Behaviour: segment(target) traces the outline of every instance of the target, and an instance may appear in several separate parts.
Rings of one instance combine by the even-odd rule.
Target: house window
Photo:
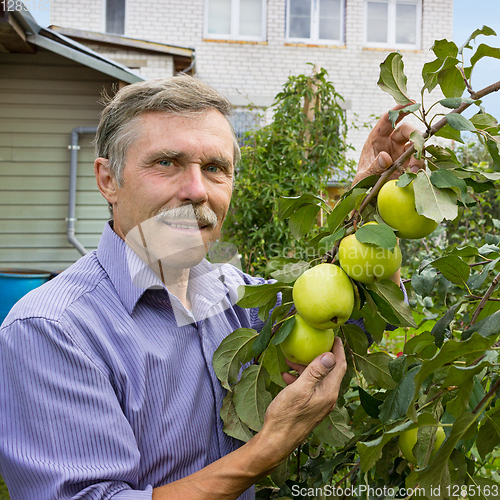
[[[344,19],[344,0],[287,0],[286,22],[286,37],[288,41],[295,42],[315,43],[319,44],[324,43],[343,43]]]
[[[365,44],[370,47],[393,47],[414,49],[420,47],[421,15],[421,0],[365,0]]]
[[[121,35],[125,33],[125,0],[106,0],[106,33],[119,34]]]
[[[257,41],[264,41],[266,38],[266,0],[205,0],[205,38],[213,39]]]

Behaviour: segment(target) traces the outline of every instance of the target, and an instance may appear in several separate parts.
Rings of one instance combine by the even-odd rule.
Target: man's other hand
[[[370,133],[363,147],[358,165],[358,169],[352,185],[371,175],[380,175],[388,168],[411,146],[410,135],[416,129],[410,123],[402,123],[394,129],[389,119],[389,113],[385,112]],[[405,169],[409,164],[412,172],[416,172],[424,166],[423,160],[418,160],[412,155],[404,165]],[[401,112],[395,124],[397,124],[408,114]],[[399,178],[400,173],[397,171],[392,174],[391,179]],[[400,105],[393,108],[394,111],[405,107]]]

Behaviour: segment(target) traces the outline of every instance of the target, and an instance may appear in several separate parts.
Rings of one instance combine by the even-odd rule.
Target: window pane
[[[125,0],[106,0],[106,32],[109,33],[120,34],[124,34],[125,20]]]
[[[262,26],[262,0],[240,0],[240,35],[253,36],[262,36],[261,30]]]
[[[387,43],[388,23],[388,3],[372,2],[367,2],[367,42]]]
[[[402,4],[396,4],[396,43],[407,44],[416,44],[417,38],[417,21],[417,9],[416,5]]]
[[[320,0],[319,23],[319,39],[340,40],[340,28],[341,22],[340,17],[341,5],[340,0]]]
[[[213,34],[231,34],[231,0],[209,0],[208,25],[208,33]]]
[[[290,0],[289,36],[292,38],[310,38],[311,14],[311,0]]]

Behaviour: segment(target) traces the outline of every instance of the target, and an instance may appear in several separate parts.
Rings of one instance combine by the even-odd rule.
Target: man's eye
[[[169,160],[161,160],[158,162],[161,166],[168,167],[172,165],[172,162]]]
[[[207,166],[206,170],[210,172],[211,172],[215,173],[220,171],[221,170],[220,167],[219,167],[215,165],[209,165],[211,166]]]

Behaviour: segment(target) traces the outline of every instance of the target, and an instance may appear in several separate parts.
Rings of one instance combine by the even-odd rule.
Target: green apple
[[[412,463],[417,464],[417,460],[413,453],[413,448],[417,442],[418,428],[415,428],[402,432],[399,438],[399,445],[402,452],[405,458]],[[432,458],[446,438],[446,435],[443,428],[439,426],[436,432],[436,439],[435,443],[434,448],[431,454],[431,458]]]
[[[428,235],[436,229],[438,223],[422,215],[418,214],[415,204],[415,197],[412,183],[402,188],[396,185],[397,180],[392,180],[384,184],[380,190],[377,197],[377,205],[379,213],[383,220],[390,226],[397,231],[397,237],[409,239],[417,239],[422,238]]]
[[[318,356],[325,352],[331,351],[334,342],[335,334],[333,329],[319,329],[312,326],[305,322],[299,314],[295,314],[295,323],[291,331],[285,339],[280,345],[282,351],[285,357],[292,362],[307,365]]]
[[[340,265],[345,272],[353,279],[366,284],[375,281],[389,278],[400,268],[402,260],[402,253],[397,243],[393,251],[372,244],[362,243],[356,239],[355,234],[343,238],[339,246],[338,255]],[[373,221],[366,224],[378,224]]]
[[[336,328],[347,321],[351,315],[354,305],[354,290],[349,278],[345,272],[337,265],[324,263],[309,269],[298,278],[293,287],[293,299],[296,310],[308,324],[320,329]]]

